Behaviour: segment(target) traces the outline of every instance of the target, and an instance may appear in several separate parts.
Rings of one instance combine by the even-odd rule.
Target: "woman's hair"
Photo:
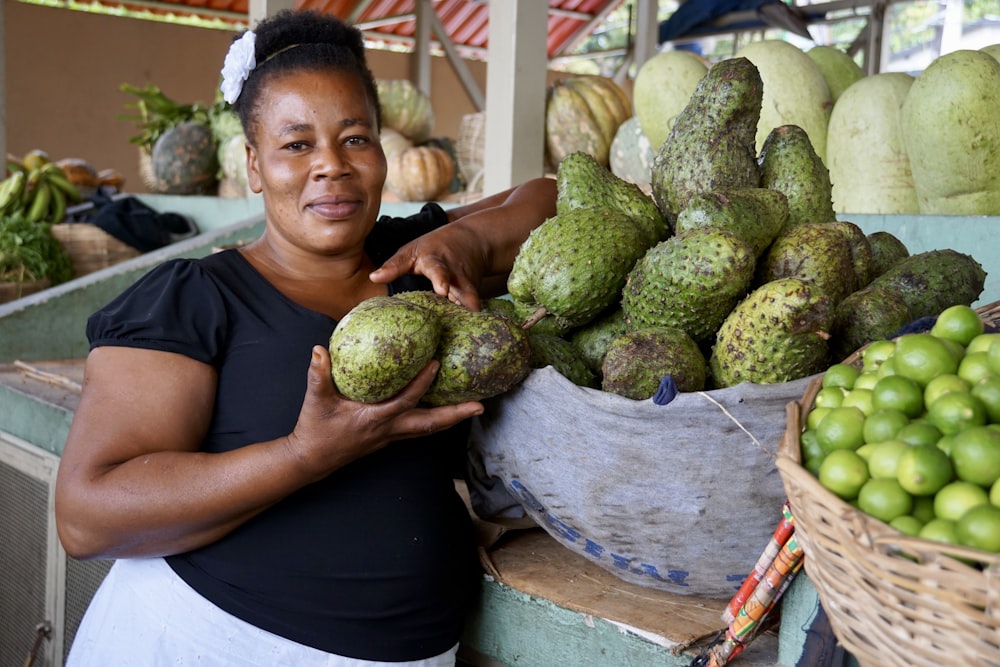
[[[254,145],[258,96],[272,77],[290,72],[307,70],[351,72],[358,76],[375,108],[377,129],[381,128],[381,109],[375,80],[367,64],[362,35],[358,29],[348,25],[335,16],[314,11],[287,10],[282,10],[258,23],[254,29],[256,66],[250,73],[232,107],[240,119],[248,141]]]

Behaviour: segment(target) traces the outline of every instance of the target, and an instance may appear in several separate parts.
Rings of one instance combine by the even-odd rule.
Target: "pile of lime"
[[[987,333],[976,310],[959,304],[941,312],[929,332],[904,334],[896,339],[875,341],[862,350],[860,366],[838,362],[826,370],[801,436],[802,462],[824,487],[865,513],[888,524],[906,535],[1000,553],[1000,333]]]

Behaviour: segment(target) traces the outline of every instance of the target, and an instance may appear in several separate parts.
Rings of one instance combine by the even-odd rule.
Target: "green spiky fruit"
[[[594,373],[600,374],[604,357],[611,342],[627,331],[623,310],[617,305],[609,312],[605,313],[586,325],[575,330],[571,335],[569,340],[577,349],[580,355]]]
[[[832,359],[836,361],[842,360],[852,353],[868,343],[893,336],[905,325],[911,321],[908,307],[898,292],[886,286],[869,285],[865,288],[849,295],[835,306],[831,328],[830,350]]]
[[[831,317],[830,298],[812,285],[797,278],[785,278],[768,282],[755,290],[733,310],[719,329],[709,362],[711,375],[717,387],[726,387],[745,382],[768,384],[790,381],[823,371],[827,364],[827,341]]]
[[[986,274],[981,265],[971,256],[949,249],[929,251],[913,255],[899,262],[871,283],[873,285],[885,286],[896,291],[907,305],[912,319],[928,316],[935,316],[948,307],[957,304],[970,305],[978,299],[984,287]]]
[[[622,292],[621,304],[629,330],[651,327],[665,327],[681,329],[698,342],[709,341],[734,305],[746,294],[753,276],[755,258],[749,246],[731,231],[707,227],[696,227],[668,239],[653,247],[635,265]]]
[[[806,223],[828,222],[836,220],[832,199],[832,186],[828,169],[816,152],[806,131],[796,125],[785,125],[775,128],[769,133],[762,146],[760,159],[762,187],[778,190],[787,196],[789,211],[788,226]]]
[[[882,231],[877,231],[867,235],[872,255],[872,281],[886,272],[893,266],[909,256],[909,250],[901,240],[890,232]]]
[[[860,287],[855,274],[853,259],[849,242],[843,232],[829,223],[804,223],[786,229],[772,244],[758,266],[756,280],[758,285],[782,278],[796,278],[812,282],[817,288],[830,297],[835,304]]]
[[[576,385],[591,388],[597,388],[599,384],[596,376],[582,357],[577,349],[567,340],[556,335],[529,330],[528,337],[532,351],[532,368],[541,368],[551,366],[557,371]]]
[[[676,230],[678,234],[696,227],[712,227],[726,229],[733,232],[748,244],[756,257],[760,256],[784,228],[788,219],[788,206],[786,197],[779,191],[763,188],[719,189],[693,196],[677,217]]]
[[[672,377],[679,391],[686,392],[703,390],[706,380],[706,361],[696,342],[684,332],[678,329],[665,327],[652,327],[625,333],[614,340],[608,348],[602,367],[602,390],[637,400],[648,399],[655,395],[663,377],[668,375]]]

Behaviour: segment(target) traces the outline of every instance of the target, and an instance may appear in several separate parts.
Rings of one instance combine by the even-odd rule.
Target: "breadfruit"
[[[721,388],[747,382],[770,384],[789,381],[820,372],[827,366],[828,340],[832,313],[829,297],[809,282],[796,278],[783,278],[763,284],[734,308],[720,328],[709,361],[710,372],[715,385]]]
[[[828,169],[816,152],[805,130],[796,125],[782,125],[771,130],[763,143],[760,156],[761,186],[779,191],[786,195],[789,209],[788,225],[792,226],[805,223],[828,222],[836,219],[832,201],[832,186]]]
[[[591,388],[598,388],[599,384],[596,376],[582,357],[577,349],[568,340],[552,334],[537,332],[532,329],[527,332],[532,352],[532,368],[541,368],[551,366],[557,371],[576,385]]]
[[[755,257],[759,257],[785,227],[788,219],[788,208],[786,197],[779,191],[763,188],[742,188],[717,190],[698,194],[692,197],[685,208],[679,213],[676,223],[676,232],[680,233],[696,227],[712,227],[726,229],[734,233],[749,245]]]
[[[755,258],[749,246],[731,231],[707,227],[696,227],[668,239],[651,248],[637,263],[629,274],[621,295],[621,304],[629,330],[658,326],[682,329],[698,343],[709,340],[735,304],[746,295],[753,277]]]
[[[341,318],[331,336],[329,343],[332,376],[338,391],[351,400],[369,403],[379,402],[393,396],[409,383],[434,356],[442,329],[439,318],[424,308],[387,296],[376,296],[363,301]]]
[[[896,264],[909,256],[909,251],[905,245],[900,239],[889,232],[883,231],[878,231],[867,235],[872,255],[872,280],[882,275]]]
[[[757,268],[756,284],[761,285],[781,278],[797,278],[811,283],[829,297],[835,304],[860,287],[856,276],[849,242],[844,233],[829,223],[804,223],[786,229],[774,242],[765,254]]]
[[[649,247],[646,235],[639,231],[631,216],[612,209],[581,208],[568,210],[547,220],[529,234],[515,258],[507,283],[508,291],[514,300],[534,307],[539,315],[560,317],[573,327],[584,325],[617,301],[630,270]]]
[[[679,391],[699,391],[704,388],[706,377],[706,361],[696,342],[684,332],[678,329],[663,327],[652,327],[625,333],[614,340],[608,348],[602,367],[602,390],[636,400],[649,399],[655,395],[663,377],[668,375],[672,377]]]
[[[588,324],[573,331],[568,340],[577,348],[578,352],[594,373],[600,375],[603,360],[609,345],[617,337],[625,333],[627,329],[624,317],[624,313],[620,306],[616,304],[610,311],[599,316]]]
[[[886,286],[869,285],[865,288],[849,295],[835,307],[831,327],[830,352],[833,360],[840,361],[870,342],[891,337],[911,320],[908,307],[899,293]]]
[[[659,148],[653,163],[651,182],[653,198],[669,224],[673,225],[678,215],[693,195],[723,188],[759,188],[761,181],[755,138],[762,105],[763,85],[757,68],[747,58],[732,58],[714,64],[699,82],[687,105],[678,116],[668,137]]]
[[[637,225],[647,234],[647,242],[650,246],[669,236],[670,231],[662,214],[654,201],[635,184],[620,178],[603,166],[590,153],[574,152],[565,157],[559,164],[557,171],[557,214],[563,214],[573,209],[586,208],[614,208],[634,218]]]

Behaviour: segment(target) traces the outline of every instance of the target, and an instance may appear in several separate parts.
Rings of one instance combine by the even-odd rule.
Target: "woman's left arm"
[[[555,179],[541,177],[527,181],[520,185],[470,204],[447,210],[450,223],[428,233],[401,248],[396,254],[370,276],[374,282],[387,283],[406,273],[422,274],[431,280],[435,292],[473,309],[479,309],[479,295],[488,293],[484,287],[489,279],[495,284],[503,285],[521,245],[533,229],[555,214],[557,190]]]

